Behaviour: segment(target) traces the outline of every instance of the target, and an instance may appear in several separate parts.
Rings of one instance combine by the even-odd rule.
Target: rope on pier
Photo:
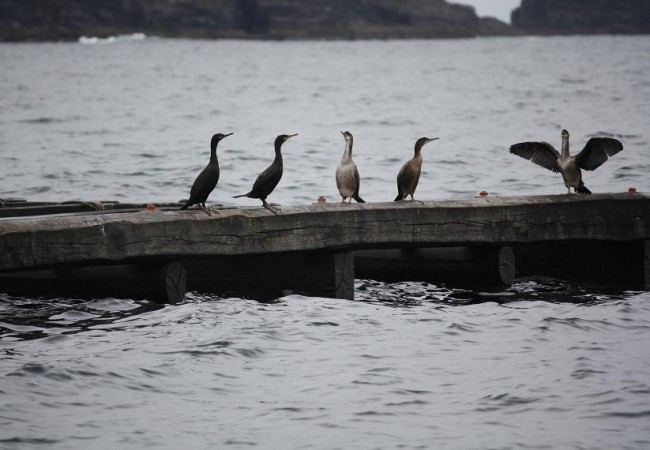
[[[71,201],[61,202],[60,204],[64,205],[67,204],[79,204],[84,205],[88,207],[92,210],[104,210],[106,209],[104,205],[101,201],[96,201],[92,200],[90,201]]]

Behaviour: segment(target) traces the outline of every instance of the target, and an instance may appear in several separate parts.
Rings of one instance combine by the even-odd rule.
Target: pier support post
[[[187,276],[185,267],[177,261],[161,266],[158,270],[159,279],[157,284],[158,290],[155,295],[159,302],[174,304],[182,302],[185,296],[187,283]]]
[[[335,298],[350,299],[350,300],[354,299],[354,280],[355,276],[354,255],[352,252],[342,252],[334,255],[333,259],[334,273],[334,283],[335,289],[334,294]]]
[[[650,240],[645,240],[644,243],[643,269],[644,275],[644,290],[650,290]]]
[[[355,269],[358,277],[386,281],[425,281],[433,283],[446,283],[458,286],[499,286],[512,284],[515,276],[515,254],[510,246],[477,246],[475,247],[450,247],[371,250],[355,252]]]

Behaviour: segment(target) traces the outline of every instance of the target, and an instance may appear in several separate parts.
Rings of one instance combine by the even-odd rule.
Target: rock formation
[[[578,34],[627,33],[650,33],[650,1],[646,0],[522,0],[521,6],[512,12],[512,25],[528,33],[543,34]]]
[[[448,3],[444,0],[240,0],[0,0],[0,40],[76,39],[82,35],[102,36],[116,34],[139,32],[167,36],[216,37],[248,37],[278,39],[291,38],[382,38],[405,37],[470,37],[482,34],[508,34],[511,27],[494,19],[479,19],[472,7]]]

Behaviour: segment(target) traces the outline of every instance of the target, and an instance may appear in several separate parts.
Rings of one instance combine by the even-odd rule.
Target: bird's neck
[[[216,151],[217,149],[217,145],[216,143],[212,145],[211,146],[211,153],[210,162],[214,163],[218,163],[217,155]]]
[[[281,148],[281,144],[275,146],[275,156],[274,163],[282,163],[282,157]]]
[[[570,158],[569,147],[569,139],[568,137],[564,137],[562,138],[561,157],[564,159]]]
[[[353,144],[352,140],[348,140],[350,141],[346,141],[345,152],[344,150],[343,159],[345,160],[350,159],[352,155],[352,150]]]

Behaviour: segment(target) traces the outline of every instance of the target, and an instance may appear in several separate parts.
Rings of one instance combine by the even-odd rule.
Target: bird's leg
[[[421,204],[424,202],[422,201],[416,200],[414,197],[413,193],[411,193],[410,196],[411,196],[411,200],[412,202],[416,202]]]
[[[203,204],[199,203],[198,205],[200,209],[204,211],[208,216],[211,216],[211,213],[206,209],[205,204]]]
[[[263,207],[267,209],[273,213],[273,214],[277,215],[277,212],[265,201],[267,200],[262,200],[263,202]]]
[[[342,195],[342,199],[341,203],[345,203],[346,197],[343,197]]]

